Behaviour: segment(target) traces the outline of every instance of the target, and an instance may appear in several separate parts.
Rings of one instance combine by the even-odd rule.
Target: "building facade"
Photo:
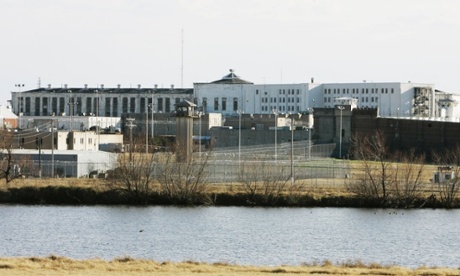
[[[42,88],[21,92],[12,92],[11,104],[13,112],[20,116],[76,116],[121,117],[121,114],[147,114],[151,112],[168,114],[174,111],[174,105],[184,100],[190,101],[197,105],[197,111],[205,113],[220,113],[224,116],[233,115],[240,113],[253,114],[270,114],[277,113],[281,114],[300,113],[317,108],[331,108],[340,103],[341,99],[353,99],[355,108],[377,108],[379,117],[418,117],[456,121],[460,121],[460,108],[458,104],[460,96],[436,90],[433,84],[419,83],[383,82],[339,83],[316,83],[312,78],[310,82],[291,84],[258,84],[242,79],[231,69],[230,73],[218,80],[207,83],[194,83],[194,88],[140,88],[105,88],[101,86],[97,88],[69,88],[65,85],[61,88]]]

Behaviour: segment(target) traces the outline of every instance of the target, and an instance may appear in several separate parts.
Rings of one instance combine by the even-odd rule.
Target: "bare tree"
[[[278,166],[262,161],[255,161],[251,162],[246,162],[239,167],[238,180],[242,184],[245,191],[249,198],[250,203],[254,204],[261,203],[265,205],[276,205],[282,195],[286,185],[290,178],[290,176],[285,174],[283,166]]]
[[[167,196],[172,203],[177,204],[191,205],[198,204],[210,204],[212,200],[211,200],[206,192],[208,187],[208,172],[206,171],[208,159],[207,157],[196,163],[193,159],[185,162],[175,162],[175,154],[167,153],[167,159],[160,170],[158,182],[159,181],[162,193]]]
[[[0,133],[0,179],[4,178],[7,184],[18,176],[17,172],[15,172],[15,161],[12,154],[13,134],[7,130],[1,130]]]
[[[377,199],[384,203],[388,200],[389,194],[389,189],[394,183],[394,171],[392,165],[389,146],[384,135],[381,131],[376,131],[369,135],[364,135],[360,133],[356,133],[352,136],[351,143],[351,149],[355,158],[361,160],[361,173],[356,176],[356,180],[349,183],[347,188],[349,191],[366,198]]]

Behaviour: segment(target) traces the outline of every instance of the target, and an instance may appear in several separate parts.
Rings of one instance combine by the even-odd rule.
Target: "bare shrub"
[[[366,135],[359,133],[354,134],[352,138],[352,149],[354,157],[360,160],[358,171],[354,179],[348,182],[346,186],[348,191],[353,193],[361,197],[380,201],[381,205],[396,207],[410,207],[421,194],[421,187],[423,183],[425,155],[419,154],[414,150],[410,150],[404,153],[391,151],[388,141],[381,131],[375,131],[374,133]]]
[[[411,150],[405,154],[400,154],[399,158],[399,162],[394,164],[395,168],[395,178],[393,190],[393,195],[397,201],[401,202],[403,206],[407,207],[413,204],[416,199],[421,197],[421,187],[423,184],[423,179],[425,167],[424,163],[425,159],[425,154],[416,154],[415,150]]]
[[[152,185],[154,181],[154,174],[156,166],[156,162],[154,162],[154,155],[137,152],[130,154],[119,154],[118,159],[118,166],[114,171],[113,175],[109,178],[111,182],[112,188],[120,190],[139,199],[145,198],[147,196],[152,192]]]
[[[249,196],[249,200],[252,204],[259,203],[259,202],[265,205],[276,205],[282,194],[285,188],[286,184],[290,178],[285,174],[283,166],[276,166],[276,164],[272,164],[262,161],[256,161],[252,162],[246,162],[240,166],[238,174],[238,182],[242,183],[245,193]]]
[[[358,174],[355,181],[351,181],[347,186],[347,190],[360,196],[367,198],[376,199],[386,203],[389,195],[388,190],[394,183],[394,171],[391,166],[389,151],[389,146],[384,135],[381,131],[376,131],[370,135],[364,135],[360,133],[355,133],[351,139],[351,149],[355,158],[361,160],[360,174]]]
[[[208,187],[208,174],[206,170],[208,158],[207,157],[200,162],[195,162],[193,159],[185,162],[176,162],[173,154],[168,154],[167,161],[163,164],[159,174],[160,176],[158,180],[160,182],[161,192],[168,197],[171,202],[175,204],[193,205],[194,204],[208,204],[212,202],[206,192]]]
[[[434,160],[439,167],[438,168],[444,167],[449,168],[451,172],[453,172],[454,176],[452,179],[448,179],[445,181],[439,181],[434,183],[440,202],[446,207],[450,208],[456,206],[458,203],[458,198],[460,191],[460,145],[457,145],[456,147],[446,150],[439,152],[434,152],[432,155]]]

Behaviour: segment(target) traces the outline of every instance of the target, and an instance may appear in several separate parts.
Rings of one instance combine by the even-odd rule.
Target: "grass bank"
[[[297,184],[295,190],[288,184],[282,191],[268,193],[262,190],[250,194],[242,184],[234,183],[220,184],[209,184],[205,192],[198,195],[193,202],[177,200],[163,193],[159,184],[152,185],[151,192],[147,194],[129,193],[124,190],[114,188],[108,180],[94,179],[69,179],[18,179],[0,187],[0,203],[7,204],[33,204],[56,205],[191,205],[238,206],[296,207],[351,207],[374,208],[382,207],[405,208],[433,208],[442,207],[442,204],[432,197],[433,192],[429,189],[420,193],[420,197],[412,199],[410,203],[390,202],[383,203],[377,200],[366,198],[360,198],[348,192],[343,181],[339,180],[315,180],[307,181]]]
[[[328,262],[295,266],[244,266],[221,263],[208,264],[190,261],[178,263],[166,262],[158,262],[150,260],[133,259],[128,257],[107,261],[99,259],[83,260],[75,260],[63,257],[52,256],[45,258],[0,258],[0,274],[5,275],[204,275],[252,275],[256,276],[263,275],[434,275],[460,275],[460,270],[451,268],[432,268],[422,267],[414,269],[374,264],[364,264],[358,261],[335,264]]]

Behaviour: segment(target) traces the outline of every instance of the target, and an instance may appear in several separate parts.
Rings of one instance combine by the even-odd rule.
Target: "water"
[[[337,262],[352,260],[410,267],[429,266],[459,267],[460,253],[460,239],[458,235],[458,222],[460,218],[460,210],[412,210],[333,208],[269,208],[213,207],[182,208],[174,207],[68,207],[46,206],[0,206],[0,256],[46,256],[53,254],[79,259],[96,258],[110,259],[127,256],[165,261],[179,261],[190,260],[210,262],[224,262],[249,265],[274,265],[289,264],[294,265],[326,260]]]

